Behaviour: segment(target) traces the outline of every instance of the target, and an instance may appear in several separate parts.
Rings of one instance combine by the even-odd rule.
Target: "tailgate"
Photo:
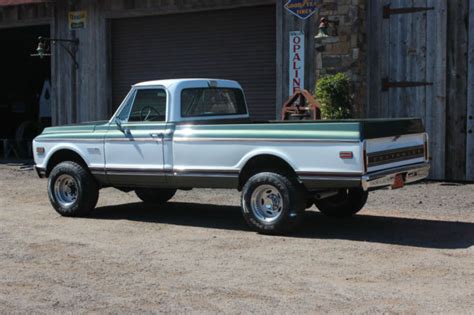
[[[417,133],[370,139],[365,140],[364,144],[365,148],[365,158],[366,172],[369,173],[418,163],[422,163],[428,160],[427,134],[423,132],[424,133]]]

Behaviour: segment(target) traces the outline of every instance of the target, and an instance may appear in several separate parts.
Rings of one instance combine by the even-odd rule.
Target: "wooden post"
[[[447,0],[427,0],[427,7],[435,7],[435,11],[427,16],[427,40],[429,44],[427,47],[427,59],[426,64],[431,66],[426,68],[426,80],[433,83],[433,87],[427,88],[426,101],[426,129],[429,130],[430,141],[429,145],[432,158],[430,176],[434,179],[445,179],[446,161],[445,162],[446,142],[446,68],[447,62],[446,58],[447,28]]]
[[[467,134],[466,145],[466,180],[473,181],[474,179],[474,0],[470,0],[469,5],[469,12],[468,17],[469,21],[468,25],[468,72],[467,95],[467,123],[466,130]]]

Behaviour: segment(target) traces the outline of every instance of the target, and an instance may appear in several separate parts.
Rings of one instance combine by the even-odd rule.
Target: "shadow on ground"
[[[369,215],[360,214],[352,218],[346,219],[330,219],[313,210],[305,213],[304,224],[298,232],[291,235],[290,237],[322,239],[339,239],[390,244],[428,248],[451,249],[467,248],[474,245],[474,223],[466,222],[444,221]],[[98,208],[88,216],[93,219],[122,220],[127,220],[209,228],[249,231],[241,215],[240,207],[234,206],[221,206],[205,204],[170,202],[159,207],[138,203],[133,203],[115,206],[108,206]]]
[[[4,165],[17,167],[21,170],[33,170],[34,165],[34,161],[31,159],[10,159],[0,158],[0,165]]]

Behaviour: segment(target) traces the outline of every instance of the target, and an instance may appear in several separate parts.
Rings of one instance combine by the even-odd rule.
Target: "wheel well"
[[[75,162],[82,166],[84,166],[87,170],[87,164],[80,155],[75,152],[71,150],[66,149],[62,149],[54,153],[49,160],[47,165],[46,172],[46,176],[48,176],[55,166],[62,162],[66,161],[70,161]]]
[[[259,155],[251,158],[245,165],[239,175],[239,184],[238,188],[240,191],[249,178],[257,173],[269,171],[284,175],[293,178],[298,178],[294,170],[286,161],[279,157],[272,155]]]

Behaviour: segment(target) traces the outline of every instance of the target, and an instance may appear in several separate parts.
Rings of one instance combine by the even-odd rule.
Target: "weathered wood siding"
[[[50,24],[53,15],[54,9],[54,5],[50,3],[43,3],[39,4],[27,5],[10,6],[0,7],[0,28],[7,28],[25,26]]]
[[[52,35],[62,38],[78,38],[80,42],[77,57],[79,68],[75,70],[70,57],[61,47],[55,46],[53,54],[53,81],[55,104],[53,111],[53,124],[61,124],[92,120],[106,119],[110,116],[112,109],[111,99],[110,38],[109,20],[115,18],[132,17],[218,9],[224,9],[275,3],[275,0],[265,0],[251,1],[245,0],[209,1],[171,1],[107,0],[103,1],[85,0],[78,0],[72,5],[67,1],[56,1],[56,13],[54,17],[53,30]],[[88,15],[86,28],[71,32],[68,28],[67,12],[73,10],[86,10]]]
[[[466,129],[467,133],[466,150],[466,179],[474,182],[474,0],[469,0],[469,11],[468,34],[468,64],[467,107],[467,115]]]
[[[430,145],[432,161],[431,177],[435,179],[462,180],[474,181],[474,0],[459,1],[441,0],[382,0],[380,1],[369,1],[368,22],[369,48],[368,64],[369,70],[369,84],[368,89],[369,99],[367,111],[370,117],[398,117],[417,116],[423,118],[427,130],[430,136]],[[394,88],[384,92],[381,88],[382,77],[388,77],[390,81],[403,81],[432,82],[431,86],[403,88]],[[393,15],[388,19],[382,19],[382,8],[388,4],[393,8],[434,7],[428,11]]]
[[[366,111],[369,117],[421,117],[430,136],[430,145],[432,161],[431,178],[445,179],[445,128],[439,126],[445,126],[446,88],[446,49],[442,43],[446,43],[446,0],[382,0],[380,1],[369,1],[368,20],[368,74],[368,107]],[[403,14],[394,14],[387,18],[383,18],[383,8],[386,4],[393,8],[434,7],[434,10]],[[392,82],[432,82],[432,85],[414,87],[382,89],[382,79]]]
[[[451,179],[460,180],[464,180],[466,175],[466,125],[467,103],[467,73],[468,31],[467,27],[468,15],[468,1],[448,1],[448,8],[447,45],[447,92],[448,90],[446,109],[446,124],[445,128],[446,134],[446,177]]]

